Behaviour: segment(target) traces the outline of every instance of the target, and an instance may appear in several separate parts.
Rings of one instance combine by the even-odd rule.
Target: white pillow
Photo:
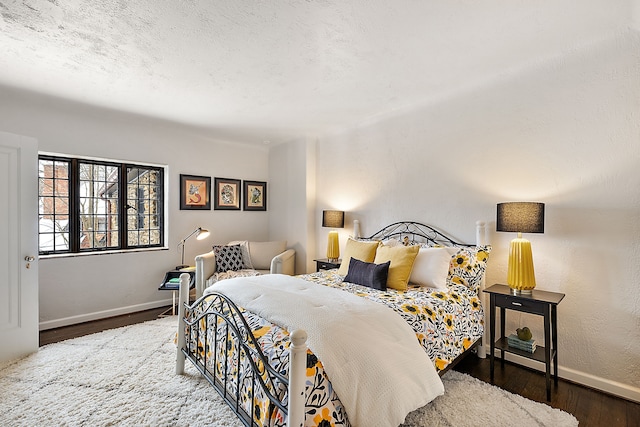
[[[447,289],[446,283],[450,264],[452,256],[446,248],[431,248],[420,248],[420,249],[415,259],[409,280],[409,282],[420,286],[429,287],[439,289]]]
[[[392,238],[394,239],[390,239],[383,242],[384,245],[390,247],[394,247],[403,246],[402,241],[401,243],[398,239]]]

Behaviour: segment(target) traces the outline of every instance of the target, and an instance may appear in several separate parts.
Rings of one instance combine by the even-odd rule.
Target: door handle
[[[24,266],[28,269],[30,269],[31,262],[35,261],[35,257],[33,256],[25,256],[26,265]]]

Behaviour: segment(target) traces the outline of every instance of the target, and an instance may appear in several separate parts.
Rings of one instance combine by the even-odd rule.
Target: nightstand
[[[326,259],[315,259],[316,265],[316,272],[319,272],[321,270],[327,270],[339,268],[341,264],[341,260],[340,259],[336,260],[331,260],[324,258]]]
[[[172,307],[159,315],[159,317],[168,316],[169,309],[171,311],[171,315],[175,315],[177,312],[177,296],[180,286],[179,279],[181,274],[185,273],[189,274],[190,278],[189,284],[191,289],[195,288],[195,267],[188,267],[177,270],[173,270],[166,272],[163,281],[157,290],[172,290]]]
[[[553,370],[554,384],[558,385],[557,357],[557,306],[566,294],[538,290],[534,289],[530,295],[516,294],[507,285],[495,284],[483,291],[490,294],[490,376],[492,384],[494,380],[494,370],[495,348],[499,349],[501,354],[501,366],[504,366],[504,353],[507,352],[545,363],[547,401],[551,401],[551,365],[553,360]],[[538,345],[534,353],[527,352],[513,347],[509,347],[505,332],[506,310],[513,310],[543,316],[544,320],[544,347]],[[501,334],[500,339],[496,340],[495,327],[495,315],[497,306],[500,308],[500,326]]]

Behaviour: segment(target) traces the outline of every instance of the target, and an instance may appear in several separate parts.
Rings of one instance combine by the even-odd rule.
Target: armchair
[[[295,275],[295,250],[286,248],[287,241],[251,242],[247,242],[249,255],[253,266],[253,270],[246,270],[223,272],[216,272],[216,259],[213,250],[195,257],[195,263],[196,269],[195,278],[196,298],[202,296],[204,289],[216,281],[224,278],[242,276],[248,276],[264,274],[280,274]],[[241,244],[245,242],[234,241],[228,245]]]

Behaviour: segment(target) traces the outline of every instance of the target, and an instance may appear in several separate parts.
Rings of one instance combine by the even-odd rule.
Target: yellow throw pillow
[[[373,262],[379,242],[377,241],[360,241],[349,238],[346,244],[341,264],[338,273],[345,276],[348,272],[351,257],[364,262]]]
[[[396,246],[392,247],[385,245],[380,245],[377,249],[373,263],[380,264],[390,260],[390,264],[387,281],[387,287],[399,290],[406,290],[413,265],[420,247],[416,245],[412,246]]]

